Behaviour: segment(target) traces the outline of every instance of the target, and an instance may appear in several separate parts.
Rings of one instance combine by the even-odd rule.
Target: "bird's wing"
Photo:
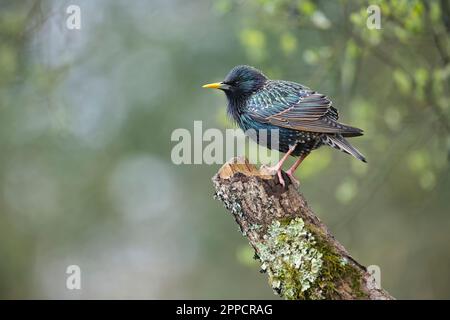
[[[250,98],[247,111],[254,120],[278,126],[297,130],[324,133],[339,133],[347,136],[362,135],[362,130],[338,123],[338,111],[332,105],[331,101],[324,95],[297,84],[283,81],[273,81],[263,90],[258,91]]]

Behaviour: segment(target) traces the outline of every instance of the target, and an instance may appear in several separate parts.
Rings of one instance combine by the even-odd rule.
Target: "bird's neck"
[[[228,105],[227,108],[227,112],[230,117],[239,124],[242,116],[242,114],[244,111],[245,107],[248,97],[237,95],[232,95],[227,94]]]
[[[225,92],[228,101],[227,112],[229,116],[239,124],[241,123],[242,117],[245,112],[246,107],[248,99],[254,94],[262,88],[263,88],[265,83],[268,79],[260,79],[262,80],[255,85],[254,86],[253,90],[246,93],[237,91],[232,92],[226,91]]]

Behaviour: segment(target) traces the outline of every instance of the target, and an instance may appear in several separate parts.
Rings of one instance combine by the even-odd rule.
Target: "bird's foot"
[[[284,188],[285,186],[285,182],[282,176],[282,172],[280,168],[277,172],[278,177],[280,185],[281,184]]]
[[[270,175],[277,175],[279,182],[284,188],[285,186],[285,182],[282,176],[282,170],[280,165],[276,165],[271,167],[264,165],[262,167],[261,165],[260,171],[266,173]]]
[[[293,172],[291,170],[287,170],[289,171],[286,171],[286,173],[289,177],[292,183],[293,183],[297,188],[300,184],[299,180],[295,177]]]

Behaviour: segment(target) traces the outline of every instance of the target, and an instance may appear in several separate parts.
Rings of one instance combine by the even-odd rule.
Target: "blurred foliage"
[[[450,11],[448,2],[439,0],[429,1],[418,0],[376,1],[320,1],[300,0],[296,1],[280,0],[272,1],[256,0],[246,1],[220,1],[222,7],[226,7],[226,14],[239,14],[242,18],[241,28],[236,31],[247,54],[248,64],[256,65],[272,78],[279,78],[299,82],[330,96],[341,112],[341,120],[365,129],[365,137],[354,141],[368,157],[369,166],[349,160],[351,169],[342,180],[329,179],[330,187],[320,187],[325,194],[331,191],[337,202],[346,207],[352,219],[361,214],[358,210],[367,210],[370,201],[385,190],[399,207],[399,202],[414,198],[427,203],[443,199],[449,191],[450,129],[450,75]],[[313,153],[302,165],[297,173],[301,180],[311,184],[314,179],[324,179],[324,175],[335,176],[343,155],[321,149]],[[381,29],[370,29],[365,25],[371,12],[367,11],[370,5],[378,5],[381,12]],[[336,224],[342,228],[350,221],[346,218]],[[447,201],[444,206],[448,212]]]
[[[12,1],[0,0],[0,219],[0,298],[273,298],[265,276],[259,274],[247,244],[224,209],[211,196],[210,178],[219,166],[175,166],[170,159],[170,135],[175,128],[192,129],[194,120],[203,120],[203,127],[232,127],[225,114],[225,97],[200,90],[203,83],[221,79],[235,64],[250,64],[262,69],[269,77],[297,81],[328,95],[340,111],[342,121],[365,129],[365,136],[351,141],[368,156],[368,166],[326,147],[312,153],[297,172],[310,205],[359,261],[381,266],[383,286],[398,298],[448,298],[450,294],[449,208],[450,106],[450,18],[448,0],[400,0],[394,1],[222,0],[189,2],[178,0],[135,1],[43,0]],[[79,263],[83,273],[83,291],[76,292],[64,290],[66,266]],[[66,6],[79,3],[82,14],[82,31],[69,31],[65,28]],[[381,30],[366,28],[368,5],[381,6]],[[249,145],[246,152],[253,152],[255,146]]]
[[[436,141],[423,152],[440,164],[450,153],[447,142],[450,136],[449,89],[450,48],[448,7],[441,1],[402,0],[394,1],[340,1],[333,3],[306,0],[292,1],[283,0],[269,1],[256,0],[245,3],[230,0],[219,2],[221,7],[226,7],[228,14],[238,10],[245,18],[245,29],[239,30],[240,39],[251,63],[257,65],[271,76],[279,76],[303,83],[321,92],[327,92],[342,111],[343,118],[350,116],[347,121],[365,129],[367,133],[365,140],[368,145],[371,139],[386,139],[401,132],[409,122],[429,121],[423,124],[429,128],[428,135]],[[436,185],[436,177],[449,168],[429,161],[426,165],[408,167],[419,185],[430,192]],[[368,5],[378,5],[381,10],[381,29],[368,29],[366,24],[369,14]],[[310,169],[306,160],[301,177],[309,178]],[[340,87],[331,87],[326,79],[340,79]],[[313,44],[304,45],[304,37],[316,38]],[[405,154],[406,159],[412,157],[419,151],[409,150]],[[349,183],[343,182],[340,190],[348,190]],[[290,58],[284,60],[280,51]],[[311,160],[313,167],[317,168],[316,161]],[[302,70],[302,74],[297,74],[296,70]],[[294,55],[304,59],[294,59]]]

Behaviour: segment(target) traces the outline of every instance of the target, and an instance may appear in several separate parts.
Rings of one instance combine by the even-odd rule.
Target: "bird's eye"
[[[239,81],[238,81],[232,80],[234,81],[225,81],[222,83],[230,86],[235,87],[239,85]]]

